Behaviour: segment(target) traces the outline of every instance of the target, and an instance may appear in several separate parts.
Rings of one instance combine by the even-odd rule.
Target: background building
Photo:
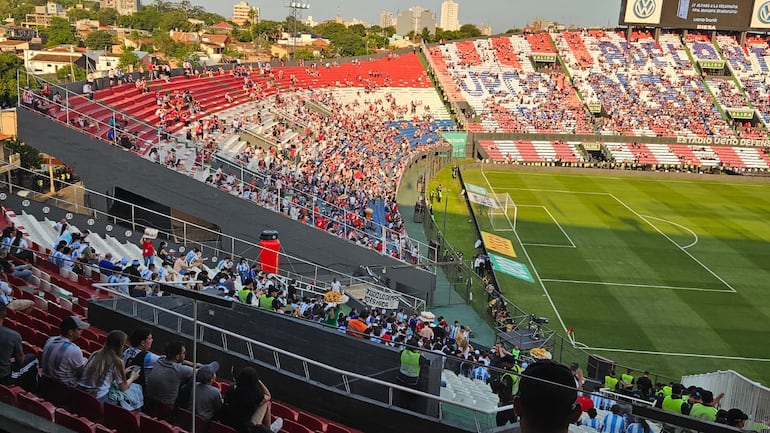
[[[253,7],[249,5],[247,1],[241,1],[241,2],[233,6],[233,12],[232,21],[238,25],[243,26],[246,22],[250,22],[253,24],[260,23],[260,13],[259,8]]]
[[[460,29],[459,14],[459,5],[453,0],[445,0],[442,4],[441,8],[440,23],[439,27],[447,31],[456,31]]]
[[[483,36],[490,36],[493,34],[493,30],[492,26],[483,24],[478,26],[479,31],[480,31]]]
[[[437,25],[435,15],[429,10],[419,6],[415,6],[405,11],[400,11],[396,19],[396,30],[398,34],[405,35],[411,32],[419,35],[425,27],[428,29],[430,33],[435,33]]]
[[[380,13],[380,18],[379,23],[380,27],[385,28],[389,27],[394,25],[394,20],[392,12],[384,11]]]
[[[116,10],[121,15],[129,15],[140,11],[141,7],[140,0],[100,0],[100,9],[111,8]]]

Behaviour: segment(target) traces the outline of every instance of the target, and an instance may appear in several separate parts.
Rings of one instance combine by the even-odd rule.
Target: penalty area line
[[[731,293],[735,293],[734,291],[722,289],[713,289],[689,287],[670,286],[662,285],[649,285],[645,284],[623,283],[592,281],[574,280],[552,279],[541,279],[541,281],[546,282],[573,284],[596,285],[626,287],[649,288],[663,289],[682,290],[697,291]]]

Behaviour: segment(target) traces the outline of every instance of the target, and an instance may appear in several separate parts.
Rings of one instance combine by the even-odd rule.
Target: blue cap
[[[120,263],[123,265],[125,265],[129,263],[129,259],[124,257],[125,258],[121,258]]]
[[[141,264],[141,263],[138,259],[135,259],[134,261],[133,259],[132,266],[140,266]]]

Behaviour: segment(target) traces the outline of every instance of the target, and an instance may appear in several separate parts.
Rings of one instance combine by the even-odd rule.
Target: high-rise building
[[[384,11],[380,13],[380,21],[379,23],[380,27],[385,28],[390,27],[394,25],[394,21],[393,14],[388,11]]]
[[[100,0],[100,8],[103,9],[108,8],[115,9],[119,15],[130,15],[139,12],[141,8],[140,0]]]
[[[423,29],[427,28],[430,33],[434,34],[437,26],[435,15],[429,10],[419,6],[415,6],[405,11],[400,11],[396,19],[396,32],[400,35],[405,35],[412,32],[417,35],[421,34]]]
[[[442,4],[441,8],[440,23],[439,27],[447,31],[456,31],[460,29],[459,14],[459,5],[453,0],[445,0]]]
[[[233,12],[232,21],[238,25],[241,26],[248,22],[255,24],[260,22],[260,12],[259,8],[253,7],[249,5],[247,1],[241,1],[241,2],[233,6]]]
[[[493,34],[493,30],[492,26],[483,24],[478,26],[479,31],[480,31],[483,36],[490,36]]]

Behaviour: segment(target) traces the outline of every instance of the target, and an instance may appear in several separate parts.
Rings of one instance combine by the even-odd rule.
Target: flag
[[[570,335],[574,333],[574,328],[570,327],[571,328],[568,328],[566,332],[568,336],[569,335]]]

